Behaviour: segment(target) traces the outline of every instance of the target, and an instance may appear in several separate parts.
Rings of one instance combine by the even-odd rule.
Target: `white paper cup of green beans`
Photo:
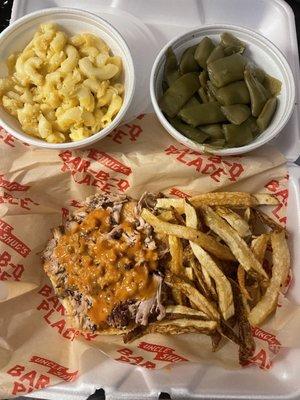
[[[151,100],[156,113],[163,126],[174,138],[188,147],[198,151],[222,155],[236,155],[251,151],[267,143],[279,134],[288,121],[294,109],[295,97],[295,86],[292,72],[285,58],[279,49],[262,35],[242,27],[219,25],[213,25],[193,30],[172,40],[164,46],[158,55],[153,66],[150,81]]]

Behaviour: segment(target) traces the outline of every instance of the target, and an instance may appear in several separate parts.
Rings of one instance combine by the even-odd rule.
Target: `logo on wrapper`
[[[40,311],[44,313],[43,320],[54,330],[63,338],[72,341],[78,336],[80,335],[85,338],[88,342],[92,340],[98,335],[88,332],[81,332],[78,330],[69,326],[66,319],[64,318],[65,314],[65,310],[63,306],[55,295],[53,290],[49,285],[44,285],[38,292],[43,298],[42,302],[35,308]]]
[[[77,184],[95,187],[107,194],[117,191],[123,194],[130,186],[130,184],[126,177],[131,174],[131,169],[105,153],[94,149],[90,149],[87,154],[87,158],[85,158],[73,155],[73,152],[69,150],[62,152],[59,155],[63,162],[63,165],[61,169],[62,172],[70,172],[73,179]],[[102,167],[112,171],[105,171]],[[117,173],[122,176],[116,176]]]
[[[138,353],[135,354],[133,350],[128,348],[121,348],[116,351],[122,355],[114,360],[128,363],[132,365],[137,365],[149,369],[155,369],[157,365],[153,361],[158,361],[170,363],[182,362],[183,361],[188,361],[187,359],[175,353],[173,349],[169,347],[155,344],[142,341],[138,344],[137,348],[149,353],[154,353],[152,361],[147,360],[142,356]]]
[[[7,372],[10,376],[15,378],[15,381],[13,383],[11,394],[16,395],[30,393],[35,390],[40,390],[50,385],[51,381],[51,376],[55,376],[61,380],[68,382],[74,381],[78,375],[78,371],[69,372],[67,367],[65,367],[55,362],[39,356],[33,355],[29,360],[29,362],[37,364],[41,366],[46,367],[46,372],[42,373],[35,369],[30,368],[30,367],[18,364],[8,370]]]
[[[245,170],[244,166],[240,163],[236,161],[230,161],[220,156],[207,156],[200,153],[196,151],[189,149],[185,147],[179,148],[171,144],[169,147],[165,149],[165,154],[169,156],[174,156],[177,161],[189,167],[202,174],[207,175],[213,180],[218,183],[221,182],[221,179],[227,179],[231,182],[236,182],[243,174]],[[237,160],[243,156],[236,156]]]
[[[6,179],[5,179],[3,174],[1,174],[0,177],[0,187],[2,187],[9,191],[26,191],[31,187],[27,185],[23,185],[15,181],[10,181]]]
[[[28,246],[15,236],[12,232],[14,228],[3,220],[0,220],[0,241],[9,246],[19,254],[23,257],[26,258],[29,254],[31,250]]]

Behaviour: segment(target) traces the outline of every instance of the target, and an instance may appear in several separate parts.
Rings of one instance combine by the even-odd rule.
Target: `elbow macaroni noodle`
[[[123,102],[124,86],[120,80],[122,73],[122,61],[120,57],[112,55],[108,46],[103,40],[89,33],[78,34],[70,38],[63,32],[58,30],[56,24],[48,23],[40,26],[31,41],[21,53],[9,55],[7,62],[9,76],[0,80],[0,103],[7,112],[18,119],[23,131],[28,134],[39,138],[51,143],[61,143],[71,141],[77,141],[88,137],[99,131],[110,124],[119,111]]]

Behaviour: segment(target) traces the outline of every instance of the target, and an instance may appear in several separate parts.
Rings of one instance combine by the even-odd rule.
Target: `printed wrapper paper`
[[[185,147],[170,137],[153,115],[142,116],[130,124],[122,126],[92,148],[73,151],[55,151],[33,148],[16,140],[2,129],[0,133],[0,158],[1,162],[0,187],[0,398],[23,394],[65,381],[74,381],[83,371],[79,369],[83,353],[93,346],[114,359],[150,369],[163,367],[178,362],[207,362],[221,365],[226,368],[239,368],[237,346],[227,342],[217,353],[211,353],[210,337],[195,334],[176,336],[148,335],[130,345],[123,345],[120,337],[104,337],[91,334],[83,334],[72,328],[41,266],[40,253],[48,240],[51,228],[56,226],[79,206],[86,197],[97,192],[108,193],[125,193],[137,198],[145,191],[162,191],[168,195],[180,197],[216,190],[266,192],[274,194],[281,203],[275,207],[269,207],[268,211],[278,222],[285,224],[285,215],[288,193],[288,178],[284,158],[276,149],[265,147],[247,155],[223,158],[218,156],[202,155]],[[296,338],[285,330],[286,325],[300,326],[300,310],[282,297],[278,315],[262,328],[252,328],[256,343],[256,351],[250,363],[269,369],[274,356],[284,345],[296,346]],[[104,359],[99,352],[99,362]]]

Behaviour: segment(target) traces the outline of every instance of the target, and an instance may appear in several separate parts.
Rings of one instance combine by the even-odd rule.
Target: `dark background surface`
[[[0,0],[0,33],[9,23],[10,17],[13,0]],[[298,44],[300,49],[300,0],[285,0],[293,9],[295,15],[297,30]],[[95,392],[95,394],[89,397],[89,400],[105,400],[105,392],[101,389]],[[161,393],[158,399],[170,399],[169,395],[165,393]],[[300,157],[297,161],[300,162]],[[29,398],[22,398],[25,400]],[[21,398],[18,399],[21,400]]]

